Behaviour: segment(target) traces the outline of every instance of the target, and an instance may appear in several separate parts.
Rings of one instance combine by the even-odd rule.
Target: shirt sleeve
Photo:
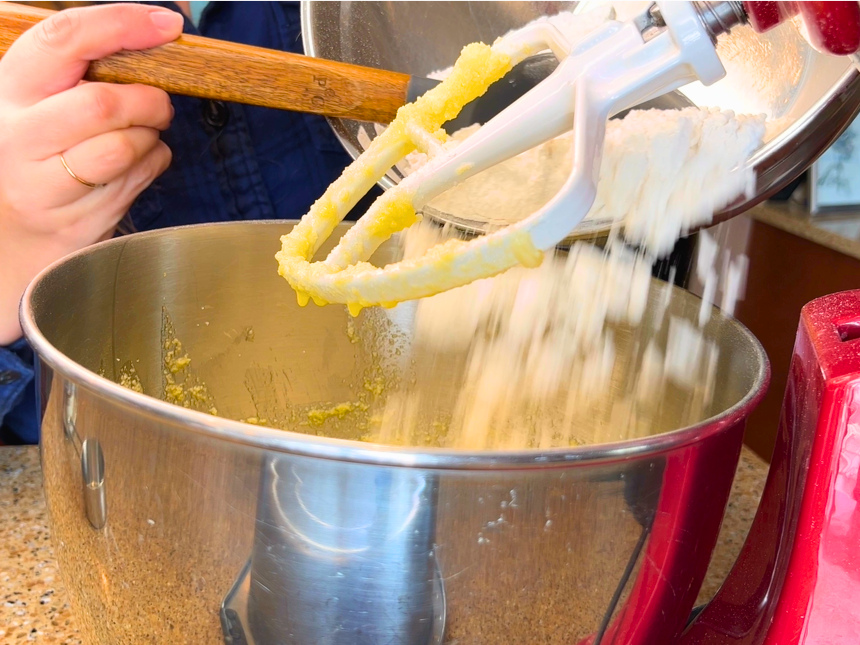
[[[4,425],[13,410],[21,404],[33,379],[34,371],[32,360],[32,352],[25,340],[21,339],[11,345],[4,347],[0,347],[0,428]]]

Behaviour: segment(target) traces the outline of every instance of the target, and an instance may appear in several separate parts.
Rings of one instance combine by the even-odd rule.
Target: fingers
[[[95,184],[97,188],[86,186],[72,176],[63,165],[59,154],[38,163],[33,170],[45,179],[43,186],[52,190],[44,192],[51,196],[43,206],[49,208],[58,208],[85,198],[109,196],[115,198],[120,188],[130,182],[142,190],[169,166],[171,155],[169,148],[159,140],[158,130],[137,127],[106,133],[88,140],[62,153],[68,167],[81,180]]]
[[[67,206],[55,209],[56,216],[51,224],[53,230],[79,230],[75,235],[81,237],[72,244],[77,246],[89,244],[98,239],[104,234],[113,230],[139,194],[169,167],[171,160],[171,151],[162,141],[158,142],[124,173],[113,180],[105,186],[91,189],[81,185],[73,179],[66,177],[78,186],[73,189],[79,191],[83,195]],[[75,172],[83,175],[85,171],[77,169],[69,163]],[[57,158],[56,163],[64,173],[65,171]],[[83,178],[90,180],[84,174]]]
[[[167,145],[159,140],[154,147],[150,150],[124,174],[114,180],[105,187],[91,190],[91,194],[85,198],[82,202],[90,201],[93,206],[93,212],[105,212],[108,219],[104,224],[104,231],[112,230],[131,206],[138,195],[151,185],[154,180],[167,170],[173,157]],[[110,209],[104,208],[104,204],[110,204]]]
[[[24,33],[10,48],[0,63],[0,85],[4,99],[19,105],[31,105],[45,98],[73,87],[82,79],[90,62],[120,51],[152,48],[176,39],[182,33],[183,19],[181,15],[166,9],[131,3],[121,3],[61,11]]]
[[[70,168],[82,179],[95,184],[108,184],[123,175],[144,158],[159,142],[159,132],[151,128],[134,127],[123,130],[116,130],[91,138],[64,152],[63,156]],[[61,171],[71,178],[60,163],[60,168],[54,172]],[[56,168],[56,163],[51,164]]]
[[[158,141],[154,147],[122,177],[122,187],[123,195],[127,195],[127,206],[123,210],[123,214],[128,208],[134,199],[158,177],[168,169],[172,160],[172,153],[170,149],[165,143]]]
[[[87,140],[111,131],[135,127],[144,127],[159,130],[166,130],[173,116],[173,109],[168,94],[158,89],[142,85],[116,85],[104,83],[84,83],[44,100],[23,112],[22,122],[17,126],[21,136],[32,143],[29,151],[33,159],[47,159]]]

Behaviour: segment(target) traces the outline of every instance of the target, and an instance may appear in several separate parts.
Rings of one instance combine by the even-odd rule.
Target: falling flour
[[[414,351],[467,357],[454,376],[460,381],[448,417],[433,436],[433,445],[474,450],[559,447],[644,436],[703,419],[713,399],[719,351],[703,332],[711,316],[718,278],[718,250],[705,246],[698,269],[712,287],[696,317],[669,314],[671,290],[664,287],[648,321],[643,320],[652,291],[651,268],[655,259],[667,256],[678,239],[693,228],[710,222],[715,212],[752,188],[756,176],[746,163],[765,138],[765,117],[736,115],[726,111],[690,108],[676,111],[635,111],[608,125],[597,196],[589,216],[608,221],[612,232],[604,249],[582,242],[550,255],[538,269],[517,269],[414,303]],[[570,136],[561,137],[468,180],[433,203],[455,214],[478,213],[477,218],[503,227],[543,206],[566,178],[570,162]],[[372,440],[385,443],[425,445],[427,419],[439,414],[440,406],[419,380],[415,386],[389,395]],[[449,238],[444,230],[426,221],[415,225],[402,236],[404,257],[415,257]],[[724,304],[736,297],[745,265],[724,266]],[[427,158],[412,154],[406,172],[422,167]],[[478,128],[455,135],[446,145],[457,146]],[[683,411],[666,412],[667,402],[684,400]]]
[[[430,445],[467,450],[493,450],[558,447],[613,441],[644,436],[701,420],[711,401],[713,375],[719,356],[712,341],[706,339],[696,321],[669,313],[671,290],[665,286],[655,304],[651,276],[651,259],[616,240],[603,249],[579,242],[567,252],[552,253],[538,269],[519,268],[391,311],[411,309],[412,357],[422,365],[422,375],[388,395],[368,440],[399,445]],[[416,225],[404,237],[405,255],[418,254],[445,237],[443,230],[427,222]],[[665,400],[684,401],[684,413],[667,409],[663,397],[670,389],[673,395]],[[439,381],[446,379],[453,383],[443,389],[454,401],[435,399]]]

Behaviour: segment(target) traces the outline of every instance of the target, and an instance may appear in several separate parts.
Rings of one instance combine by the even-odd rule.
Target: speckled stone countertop
[[[38,451],[35,447],[16,448],[0,447],[0,600],[0,642],[12,644],[32,642],[62,645],[82,645],[53,554],[43,493]],[[765,483],[767,464],[750,451],[743,449],[726,515],[713,559],[699,598],[700,603],[712,598],[737,556],[750,526]]]
[[[38,449],[34,447],[13,448],[1,447],[0,455],[0,643],[24,643],[31,642],[70,645],[81,645],[75,623],[55,561],[48,526],[47,512],[42,489],[42,480]]]

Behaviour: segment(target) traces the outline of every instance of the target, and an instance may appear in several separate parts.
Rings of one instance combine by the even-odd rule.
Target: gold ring
[[[76,175],[74,171],[70,168],[63,155],[64,154],[60,154],[60,159],[63,166],[70,176],[86,187],[93,189],[105,186],[105,184],[97,184],[89,182]]]

